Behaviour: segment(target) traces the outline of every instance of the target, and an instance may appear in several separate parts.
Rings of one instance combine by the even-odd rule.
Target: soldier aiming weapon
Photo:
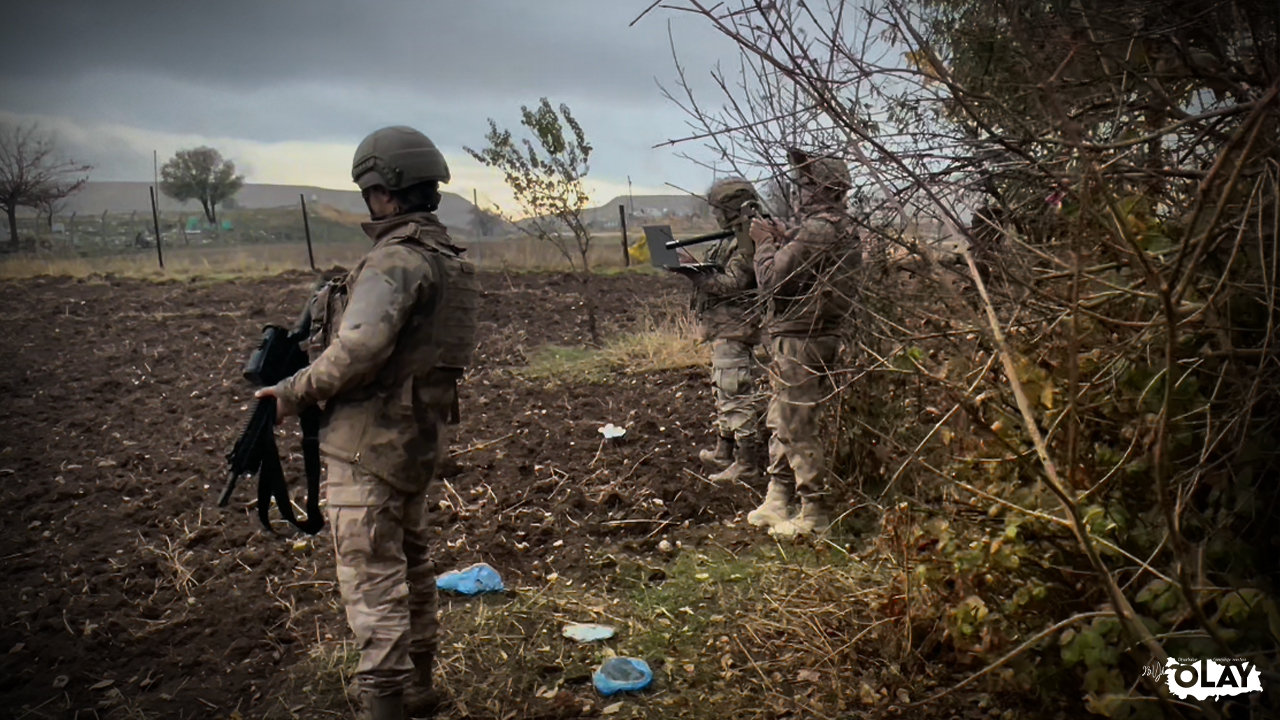
[[[756,390],[758,367],[753,351],[759,340],[759,318],[755,277],[752,259],[755,249],[748,232],[752,219],[767,216],[752,185],[743,178],[722,178],[713,184],[706,195],[720,231],[682,240],[673,240],[667,227],[645,228],[655,265],[686,274],[693,284],[692,308],[696,317],[698,339],[711,345],[712,362],[711,375],[716,410],[713,423],[717,437],[716,447],[700,451],[699,459],[714,472],[707,478],[713,482],[746,482],[759,477],[761,456],[757,434],[759,419]],[[713,241],[717,243],[705,253],[705,263],[680,264],[676,249]],[[656,251],[654,239],[661,239],[665,258]]]
[[[678,250],[710,242],[721,242],[741,235],[749,239],[738,238],[738,251],[748,258],[754,253],[748,236],[731,227],[679,240],[674,238],[669,226],[663,225],[643,226],[652,265],[661,268],[684,274],[689,273],[723,272],[725,268],[723,248],[719,246],[709,254],[709,262],[681,264]],[[752,218],[769,219],[769,215],[758,200],[749,200],[740,206],[740,216],[748,226]]]

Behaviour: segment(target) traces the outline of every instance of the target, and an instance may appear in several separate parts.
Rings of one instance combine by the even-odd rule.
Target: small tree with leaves
[[[503,222],[503,218],[498,214],[494,212],[483,208],[477,205],[473,205],[471,210],[472,214],[473,227],[478,237],[488,237],[494,234]]]
[[[524,216],[520,221],[513,220],[495,206],[498,213],[527,235],[551,244],[562,254],[582,283],[587,301],[589,331],[593,342],[598,344],[594,304],[587,290],[590,278],[589,252],[593,238],[584,217],[589,198],[582,184],[589,171],[589,159],[592,149],[581,126],[572,115],[568,106],[561,103],[558,114],[546,97],[535,109],[521,106],[521,124],[533,137],[517,140],[509,130],[499,128],[494,120],[489,119],[488,147],[480,150],[464,148],[475,159],[486,166],[500,170]]]
[[[17,249],[19,242],[16,217],[17,208],[22,206],[40,209],[50,208],[82,187],[92,166],[59,158],[54,138],[43,132],[37,124],[23,126],[0,122],[0,206],[7,215],[11,248]]]
[[[244,185],[244,175],[236,175],[234,162],[224,159],[216,149],[203,147],[179,151],[161,167],[161,190],[168,196],[179,201],[196,200],[201,204],[206,218],[212,225],[217,223],[216,211],[217,205],[231,199]]]

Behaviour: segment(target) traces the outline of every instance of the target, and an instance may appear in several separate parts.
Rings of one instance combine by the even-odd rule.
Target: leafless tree
[[[30,207],[38,210],[47,208],[82,188],[92,166],[60,158],[54,137],[42,131],[38,124],[21,125],[0,121],[0,206],[7,214],[10,245],[15,250],[19,244],[16,214],[19,207]]]

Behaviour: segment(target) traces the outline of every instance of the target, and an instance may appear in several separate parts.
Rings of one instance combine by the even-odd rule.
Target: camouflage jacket
[[[756,242],[755,269],[761,292],[767,299],[765,330],[772,336],[812,337],[844,334],[853,307],[854,285],[860,250],[857,232],[850,217],[836,208],[822,208],[807,214],[800,223]]]
[[[693,307],[698,323],[698,335],[701,340],[727,339],[750,343],[758,343],[760,319],[755,271],[753,265],[739,250],[739,237],[733,237],[716,245],[706,256],[706,261],[722,265],[724,272],[693,275],[694,291]],[[739,233],[747,232],[750,220],[746,219],[735,228]]]
[[[455,399],[456,382],[469,360],[474,338],[479,292],[473,264],[460,258],[463,250],[453,244],[445,228],[432,213],[417,213],[362,225],[375,244],[347,275],[332,280],[312,298],[311,365],[279,385],[281,392],[301,406],[324,403],[320,450],[329,457],[359,466],[407,492],[421,490],[423,458],[438,451],[438,424]]]

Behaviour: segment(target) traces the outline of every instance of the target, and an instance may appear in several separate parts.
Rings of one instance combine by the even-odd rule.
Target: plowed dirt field
[[[245,481],[228,509],[215,507],[225,479],[225,456],[250,408],[251,391],[239,368],[267,322],[288,322],[312,286],[310,276],[294,275],[262,280],[217,283],[44,279],[4,283],[0,298],[5,347],[0,382],[0,717],[59,718],[337,717],[336,710],[307,711],[284,680],[314,645],[345,636],[327,531],[312,539],[278,526],[279,535],[264,533],[256,521],[251,481]],[[718,526],[755,502],[757,492],[745,486],[713,488],[695,474],[697,448],[710,441],[706,420],[712,406],[705,370],[694,368],[643,375],[617,373],[605,383],[556,384],[519,375],[534,349],[545,345],[580,346],[588,339],[578,284],[559,275],[486,275],[479,360],[461,390],[462,421],[452,437],[456,463],[433,487],[439,534],[435,553],[441,570],[486,560],[515,588],[554,574],[570,580],[603,573],[601,547],[615,554],[652,555],[663,538],[688,544],[716,529],[718,544],[747,542],[747,533]],[[605,335],[633,327],[655,303],[679,308],[684,287],[678,278],[622,276],[598,278],[600,321]],[[597,429],[607,421],[630,427],[627,443],[603,446]],[[297,455],[286,464],[295,487],[302,484]],[[297,442],[290,436],[281,445],[296,454]]]

